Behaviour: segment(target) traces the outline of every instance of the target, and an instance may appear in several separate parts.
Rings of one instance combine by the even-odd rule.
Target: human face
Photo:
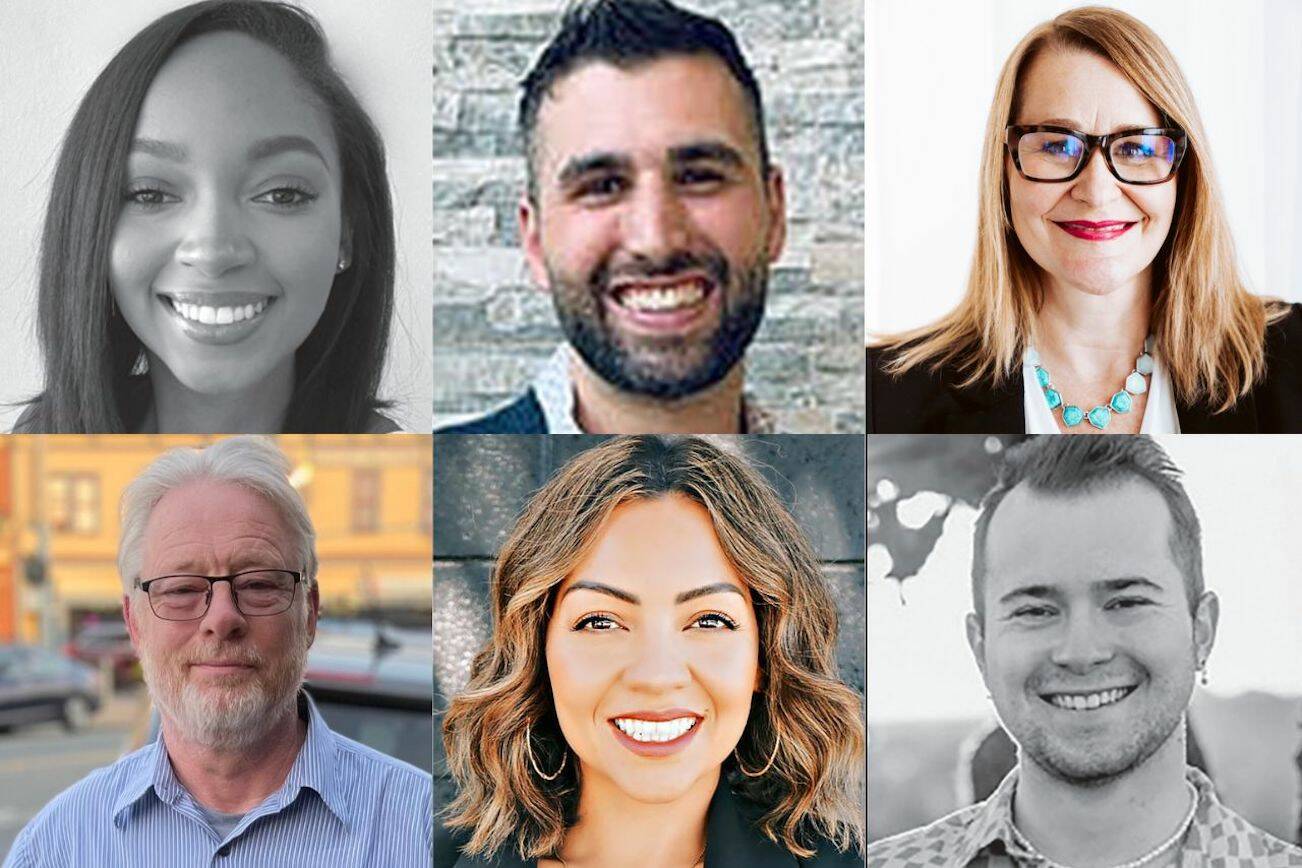
[[[1028,759],[1057,779],[1080,785],[1094,785],[1117,778],[1140,766],[1181,729],[1198,663],[1207,659],[1215,633],[1217,605],[1214,595],[1205,594],[1191,619],[1184,579],[1170,551],[1172,520],[1164,499],[1149,483],[1135,479],[1087,493],[1066,495],[1036,493],[1018,485],[1002,500],[988,527],[984,624],[968,615],[968,639],[1001,720]]]
[[[569,750],[578,757],[584,781],[599,780],[642,802],[661,803],[679,799],[695,785],[713,787],[721,765],[741,738],[759,682],[757,622],[747,587],[723,554],[707,511],[692,500],[675,495],[631,501],[614,509],[588,554],[560,586],[546,634],[546,660],[557,718]]]
[[[297,588],[293,607],[281,615],[246,617],[236,608],[229,583],[215,584],[210,609],[200,620],[170,621],[155,617],[145,593],[137,589],[124,597],[124,613],[151,695],[167,723],[193,742],[214,747],[239,748],[255,741],[291,711],[303,675],[307,651],[314,636],[318,594]],[[141,580],[172,574],[227,575],[255,567],[300,569],[290,533],[276,510],[262,496],[233,483],[200,481],[169,491],[154,507],[142,538]]]
[[[677,55],[623,69],[604,62],[588,62],[555,83],[539,109],[535,132],[536,203],[526,196],[519,207],[525,252],[535,283],[550,290],[565,334],[590,368],[608,382],[626,391],[668,399],[693,394],[719,381],[740,361],[763,316],[768,267],[780,254],[785,235],[783,184],[776,168],[765,175],[743,91],[721,62],[707,55]]]
[[[1120,183],[1108,170],[1100,148],[1074,180],[1057,183],[1032,182],[1020,176],[1006,152],[1005,157],[1013,228],[1022,247],[1047,275],[1046,288],[1051,292],[1077,291],[1101,297],[1120,289],[1146,287],[1152,263],[1169,233],[1175,210],[1178,178],[1155,186]],[[1026,70],[1020,96],[1020,110],[1012,123],[1057,125],[1095,134],[1163,126],[1159,113],[1108,59],[1076,50],[1048,50],[1039,54]],[[1116,224],[1088,237],[1090,230],[1077,222]]]
[[[111,244],[110,281],[114,299],[129,325],[146,347],[151,368],[160,365],[185,388],[201,394],[236,394],[256,388],[277,373],[279,381],[292,381],[294,353],[314,328],[326,304],[340,258],[348,253],[342,225],[339,157],[329,119],[288,61],[264,44],[242,34],[225,32],[201,36],[179,48],[160,69],[142,105],[127,166],[126,189]]]

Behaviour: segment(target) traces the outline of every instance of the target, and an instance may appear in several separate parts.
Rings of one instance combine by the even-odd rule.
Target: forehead
[[[1162,119],[1154,107],[1111,61],[1098,55],[1076,49],[1051,48],[1037,53],[1024,72],[1019,93],[1019,110],[1013,122],[1027,124],[1045,123],[1049,119],[1073,120],[1083,132],[1102,134],[1133,125],[1157,126]]]
[[[594,538],[588,552],[559,588],[560,593],[577,580],[598,581],[633,593],[645,603],[671,600],[679,592],[718,582],[730,583],[745,589],[745,583],[728,560],[715,532],[708,511],[698,503],[681,495],[670,495],[662,497],[637,499],[617,506]]]
[[[175,142],[206,157],[231,151],[241,154],[252,141],[275,136],[296,135],[308,138],[325,154],[332,167],[338,166],[337,151],[329,114],[290,62],[271,47],[242,33],[218,32],[197,37],[178,48],[161,67],[148,91],[137,122],[136,137]]]
[[[184,484],[170,491],[159,500],[150,514],[142,540],[142,567],[146,570],[162,566],[198,567],[216,560],[224,562],[244,556],[288,555],[291,535],[282,517],[268,500],[246,487],[232,483],[204,480]]]
[[[1119,578],[1145,578],[1171,591],[1183,587],[1183,577],[1170,549],[1173,521],[1165,499],[1150,483],[1135,478],[1105,484],[1091,491],[1066,494],[1036,492],[1023,483],[1015,487],[996,508],[987,530],[985,599],[992,602],[1014,588],[1032,584],[1053,586],[1065,593],[1089,587],[1092,583]]]
[[[600,152],[624,153],[659,161],[670,146],[706,139],[722,140],[756,160],[758,151],[745,94],[724,63],[710,54],[668,55],[624,68],[602,61],[585,62],[553,83],[541,102],[536,123],[535,140],[543,168],[558,166],[577,154]]]

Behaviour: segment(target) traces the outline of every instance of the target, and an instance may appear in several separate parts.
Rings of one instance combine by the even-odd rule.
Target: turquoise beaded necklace
[[[1062,423],[1067,427],[1074,427],[1086,421],[1096,429],[1103,430],[1107,428],[1114,413],[1127,413],[1133,406],[1133,397],[1146,392],[1148,388],[1146,377],[1152,374],[1155,364],[1153,356],[1154,336],[1150,334],[1146,339],[1132,371],[1126,378],[1122,389],[1113,394],[1107,404],[1098,404],[1087,412],[1073,404],[1065,404],[1060,392],[1053,388],[1049,372],[1040,365],[1039,355],[1034,348],[1027,348],[1025,359],[1033,366],[1037,380],[1044,393],[1050,413],[1061,408]]]

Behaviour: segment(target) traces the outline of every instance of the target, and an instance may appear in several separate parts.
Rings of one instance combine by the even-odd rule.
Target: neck
[[[1104,784],[1084,787],[1059,780],[1032,761],[1022,761],[1013,809],[1015,826],[1037,851],[1053,861],[1074,868],[1098,868],[1122,864],[1143,856],[1168,839],[1179,827],[1190,807],[1185,775],[1185,731],[1182,723],[1156,752],[1136,768]]]
[[[575,416],[580,428],[587,433],[724,433],[742,433],[742,392],[744,373],[741,364],[736,365],[721,381],[693,395],[675,399],[662,399],[630,393],[613,386],[594,372],[575,353],[571,365],[571,375],[575,393]]]
[[[294,370],[292,357],[273,370],[267,377],[247,389],[219,394],[200,394],[188,388],[178,380],[160,359],[150,354],[149,369],[153,398],[153,403],[139,433],[250,433],[273,434],[281,432],[293,393]]]
[[[635,800],[608,778],[584,767],[577,824],[567,830],[561,855],[567,868],[598,866],[605,868],[640,868],[649,864],[668,868],[692,868],[705,848],[707,812],[721,773],[717,767],[694,782],[685,794],[669,802],[651,803]]]
[[[273,724],[261,738],[244,750],[234,751],[227,747],[215,747],[191,741],[165,717],[162,726],[164,743],[175,774],[180,782],[195,800],[207,808],[225,813],[246,813],[282,786],[306,739],[307,724],[297,716],[295,703],[284,716]]]
[[[1147,269],[1130,284],[1105,295],[1091,294],[1055,283],[1046,288],[1043,305],[1037,313],[1035,343],[1042,356],[1046,353],[1063,361],[1070,367],[1090,376],[1094,369],[1111,367],[1119,355],[1127,357],[1126,364],[1133,362],[1149,332],[1151,308],[1151,274]]]

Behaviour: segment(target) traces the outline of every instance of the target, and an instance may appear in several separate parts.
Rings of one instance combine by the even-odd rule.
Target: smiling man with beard
[[[664,0],[597,0],[573,5],[523,83],[519,120],[526,148],[528,187],[518,208],[524,252],[533,281],[551,294],[566,339],[522,398],[485,417],[443,430],[453,433],[763,433],[773,428],[770,417],[744,391],[743,357],[763,318],[769,267],[780,255],[785,239],[785,195],[782,174],[769,160],[759,87],[731,32],[717,20],[683,10]]]
[[[869,868],[920,868],[924,866],[1000,866],[1165,868],[1169,866],[1302,866],[1302,851],[1259,831],[1220,803],[1207,776],[1186,764],[1185,722],[1196,673],[1205,668],[1216,636],[1220,602],[1203,584],[1200,525],[1174,465],[1156,443],[1142,436],[1067,438],[1044,436],[1010,449],[996,486],[986,496],[976,525],[972,582],[974,612],[967,617],[968,641],[1001,721],[1019,748],[1019,763],[990,798],[927,826],[871,845],[866,854]]]
[[[155,460],[123,493],[119,559],[124,615],[162,725],[159,740],[93,773],[57,797],[19,834],[5,866],[367,866],[428,866],[432,841],[432,785],[430,775],[332,732],[300,686],[318,615],[316,537],[302,497],[290,483],[288,459],[267,440],[237,436],[203,449],[176,449]]]

